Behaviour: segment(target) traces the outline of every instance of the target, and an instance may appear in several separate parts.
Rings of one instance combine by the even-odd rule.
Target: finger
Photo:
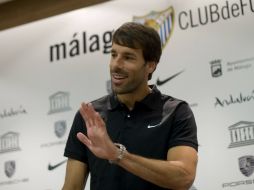
[[[104,127],[105,125],[105,123],[100,114],[94,110],[94,108],[91,103],[88,103],[88,106],[92,114],[93,114],[95,125],[99,127]]]
[[[91,103],[88,103],[87,106],[87,111],[86,109],[87,112],[86,113],[89,118],[89,121],[92,126],[95,126],[97,124],[95,123],[96,117],[96,112],[93,107]]]
[[[104,127],[105,125],[105,123],[101,116],[98,112],[95,113],[96,117],[95,122],[98,127]]]
[[[91,147],[92,145],[91,139],[90,141],[87,136],[80,132],[78,132],[77,135],[77,137],[79,140],[80,141],[88,147]]]
[[[94,125],[94,122],[88,106],[88,104],[84,103],[81,104],[80,112],[82,116],[85,121],[87,127],[90,127]]]
[[[95,114],[96,112],[94,109],[93,105],[91,104],[93,103],[88,103],[87,106],[91,114]]]
[[[95,115],[96,111],[94,109],[92,104],[90,103],[88,103],[87,106],[87,111],[89,115],[91,118],[95,118]]]
[[[92,104],[90,103],[87,104],[89,112],[90,113],[92,118],[93,118],[93,124],[98,127],[106,126],[105,125],[105,124],[102,118],[98,112],[96,112]]]
[[[85,111],[86,107],[86,104],[84,103],[82,103],[80,109],[79,110],[82,117],[85,122],[85,125],[87,129],[90,127],[88,120],[88,119],[87,115]]]
[[[79,110],[84,120],[87,120],[87,116],[85,110],[87,105],[85,105],[87,104],[83,102],[82,104],[81,102],[81,106]]]

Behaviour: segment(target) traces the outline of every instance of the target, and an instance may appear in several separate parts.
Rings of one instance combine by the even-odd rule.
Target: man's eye
[[[125,56],[124,59],[127,60],[132,60],[135,59],[131,56]]]
[[[114,52],[113,54],[112,52],[111,57],[115,58],[117,56]]]

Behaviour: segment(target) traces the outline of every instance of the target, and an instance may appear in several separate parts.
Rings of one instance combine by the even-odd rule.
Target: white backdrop
[[[189,102],[195,115],[198,127],[199,149],[199,160],[197,176],[192,189],[203,190],[220,190],[224,189],[245,190],[254,189],[254,114],[254,88],[253,84],[254,78],[254,0],[185,0],[181,1],[173,0],[152,0],[148,2],[144,0],[116,0],[105,3],[77,10],[61,15],[6,30],[0,32],[0,165],[0,190],[15,190],[19,189],[34,190],[56,190],[62,187],[65,173],[66,159],[63,155],[65,144],[74,116],[82,101],[90,101],[107,93],[107,83],[109,76],[108,68],[111,32],[123,23],[128,21],[149,19],[155,19],[159,24],[160,28],[165,29],[162,21],[166,20],[167,12],[171,14],[173,27],[165,33],[169,37],[163,49],[163,55],[151,82],[156,84],[158,79],[163,80],[181,71],[178,76],[158,87],[162,92],[185,100]],[[59,50],[57,59],[57,48],[53,45],[58,45]]]

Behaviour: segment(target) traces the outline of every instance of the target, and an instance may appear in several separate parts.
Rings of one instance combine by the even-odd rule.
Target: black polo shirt
[[[196,123],[192,112],[187,103],[169,96],[163,94],[153,85],[152,93],[148,94],[141,102],[136,102],[133,110],[129,111],[125,105],[119,102],[113,94],[105,96],[92,102],[95,109],[102,117],[106,123],[108,133],[113,142],[121,143],[126,146],[128,152],[149,158],[166,160],[168,149],[175,146],[182,145],[191,146],[197,150],[198,148]],[[126,171],[117,165],[111,164],[106,160],[100,159],[96,157],[77,139],[76,134],[79,132],[86,134],[85,122],[79,112],[77,112],[69,135],[64,154],[67,157],[78,160],[87,164],[91,175],[90,190],[160,190],[164,189],[142,179]]]

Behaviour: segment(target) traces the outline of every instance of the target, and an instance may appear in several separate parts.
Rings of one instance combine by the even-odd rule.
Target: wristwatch
[[[109,160],[109,163],[113,164],[117,164],[124,156],[125,150],[126,152],[126,147],[123,145],[118,143],[114,143],[114,144],[118,149],[118,154],[116,159],[114,160]]]

